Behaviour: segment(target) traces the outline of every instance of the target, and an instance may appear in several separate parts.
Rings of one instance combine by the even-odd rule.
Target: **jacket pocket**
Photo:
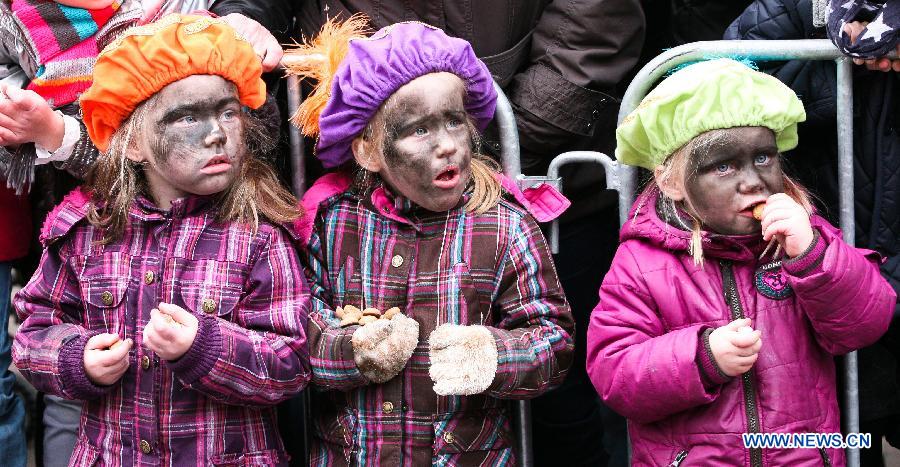
[[[337,287],[333,305],[334,307],[352,305],[361,309],[365,308],[363,301],[363,291],[361,275],[357,267],[355,258],[348,255],[338,274],[336,283]]]
[[[86,439],[79,437],[76,442],[71,456],[69,462],[69,466],[86,467],[91,467],[97,464],[100,454],[98,449],[90,444]]]
[[[213,315],[229,321],[235,321],[234,312],[241,298],[241,289],[213,283],[204,283],[200,284],[181,285],[180,294],[185,309],[198,316],[207,315]]]
[[[85,306],[83,321],[86,329],[122,335],[126,323],[125,310],[125,297],[128,287],[128,279],[120,277],[96,277],[80,281],[81,293]]]
[[[500,409],[487,409],[460,413],[453,413],[433,416],[433,423],[434,437],[433,452],[435,456],[460,453],[470,453],[511,448],[512,443],[511,428],[509,420],[504,410]],[[463,464],[469,463],[459,460]]]
[[[289,459],[285,452],[277,450],[264,450],[244,453],[236,453],[216,455],[210,457],[210,464],[216,466],[248,466],[274,466],[286,464]]]
[[[330,451],[340,451],[348,464],[353,464],[352,460],[359,447],[358,432],[358,418],[353,412],[345,411],[334,416],[322,417],[315,417],[315,436],[321,440],[327,447]]]
[[[459,323],[453,324],[472,325],[490,325],[492,320],[490,314],[490,305],[482,306],[473,278],[471,274],[469,265],[463,261],[453,266],[449,286],[453,289],[458,290],[458,300],[454,303],[450,303],[447,307],[449,316],[459,316]],[[453,306],[459,306],[458,310],[453,310]]]

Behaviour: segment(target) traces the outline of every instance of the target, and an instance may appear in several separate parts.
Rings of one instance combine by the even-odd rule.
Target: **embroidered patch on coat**
[[[755,274],[755,285],[758,291],[763,295],[771,299],[780,300],[787,298],[793,295],[793,290],[787,280],[787,275],[782,271],[782,261],[776,261],[764,265],[758,268]]]

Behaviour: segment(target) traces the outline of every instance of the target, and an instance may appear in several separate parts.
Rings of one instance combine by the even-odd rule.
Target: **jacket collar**
[[[130,214],[144,221],[156,220],[179,219],[199,214],[209,209],[213,204],[213,196],[208,196],[188,195],[184,197],[173,200],[169,210],[164,210],[158,207],[154,202],[144,195],[139,195],[136,199]]]
[[[648,188],[638,197],[620,234],[620,240],[641,239],[668,250],[687,253],[690,247],[692,219],[679,206],[663,198],[655,185]],[[742,235],[723,235],[703,230],[701,235],[704,257],[740,261],[754,261],[765,248],[766,244],[760,234]]]

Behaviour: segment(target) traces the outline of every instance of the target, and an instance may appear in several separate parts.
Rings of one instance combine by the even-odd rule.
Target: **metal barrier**
[[[671,70],[686,63],[714,58],[727,57],[763,61],[813,60],[832,60],[836,62],[837,74],[837,114],[840,223],[844,240],[851,245],[855,243],[854,195],[853,190],[853,119],[839,116],[853,116],[852,60],[846,57],[828,40],[801,40],[719,41],[707,41],[685,44],[671,49],[654,58],[639,71],[624,94],[618,117],[619,123],[638,106],[641,100],[660,79]],[[580,162],[597,162],[603,164],[607,172],[606,189],[618,189],[620,226],[625,223],[636,194],[636,168],[620,165],[600,152],[563,153],[552,161],[547,177],[526,177],[529,184],[550,183],[560,188],[563,184],[557,173],[563,165]],[[844,432],[859,432],[858,376],[856,351],[846,355]],[[859,448],[847,450],[848,467],[859,467]],[[551,245],[558,246],[558,228],[554,222],[550,239]]]
[[[500,86],[495,82],[494,87],[498,95],[495,117],[498,126],[501,146],[501,166],[504,174],[515,180],[521,179],[521,170],[519,144],[516,122],[512,107]],[[517,456],[522,467],[533,467],[531,417],[530,401],[514,401],[513,419],[517,436]],[[294,194],[299,197],[305,192],[306,185],[304,141],[299,129],[293,125],[289,125],[290,147],[291,184]],[[289,76],[287,80],[288,112],[293,116],[299,107],[302,99],[299,81],[296,76]],[[309,450],[309,424],[305,417],[301,422],[307,438],[305,449]],[[301,403],[304,409],[309,408],[309,397],[307,391],[303,391]],[[282,62],[283,67],[290,58],[286,57]],[[303,412],[309,414],[308,409]]]

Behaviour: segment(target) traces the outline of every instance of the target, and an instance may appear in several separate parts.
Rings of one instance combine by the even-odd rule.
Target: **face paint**
[[[731,235],[753,234],[760,231],[760,222],[753,218],[752,210],[755,205],[765,201],[771,194],[784,192],[782,169],[773,131],[764,127],[737,127],[728,130],[725,139],[694,151],[685,183],[688,201],[702,222],[706,229],[722,234]]]
[[[383,161],[379,173],[384,181],[392,188],[421,207],[436,212],[449,210],[458,204],[471,176],[470,168],[474,132],[464,107],[464,87],[461,79],[451,73],[432,73],[415,79],[398,89],[385,106],[385,128],[383,145]]]
[[[247,149],[244,143],[242,108],[234,84],[218,76],[208,75],[193,75],[168,85],[158,92],[150,102],[141,128],[142,136],[139,150],[148,163],[145,172],[154,199],[160,207],[167,209],[173,200],[189,194],[210,195],[222,192],[230,186],[238,174]]]

